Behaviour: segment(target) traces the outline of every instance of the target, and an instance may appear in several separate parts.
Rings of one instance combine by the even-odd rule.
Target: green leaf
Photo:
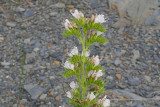
[[[78,64],[82,63],[82,55],[80,54],[76,55],[74,55],[69,59],[67,60],[73,64],[76,63],[80,63]],[[85,57],[85,63],[87,63],[89,59],[88,57]]]
[[[98,87],[103,87],[107,84],[104,82],[103,81],[101,78],[99,78],[96,80],[93,78],[91,77],[86,79],[86,84],[85,82],[86,87],[89,87],[91,85],[100,86]]]
[[[85,22],[85,18],[81,18],[80,20],[75,18],[74,19],[73,23],[74,23],[79,26],[83,27]]]
[[[78,37],[78,38],[81,37],[81,30],[77,28],[73,28],[73,29],[70,28],[69,30],[65,29],[64,33],[61,35],[66,36],[70,36],[74,35]]]
[[[92,44],[96,42],[99,43],[104,44],[104,45],[108,43],[106,42],[107,40],[105,37],[96,35],[93,35],[89,38],[87,38],[86,45],[88,47]]]
[[[76,71],[70,69],[66,69],[66,71],[61,75],[66,78],[66,77],[73,76],[77,74]]]
[[[100,23],[88,22],[90,23],[86,23],[84,26],[84,29],[89,30],[94,29],[98,31],[105,32],[106,30],[105,26],[104,28],[103,25]]]

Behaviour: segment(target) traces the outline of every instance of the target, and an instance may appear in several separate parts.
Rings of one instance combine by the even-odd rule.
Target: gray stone
[[[40,97],[41,100],[45,99],[47,95],[48,94],[42,94]]]
[[[129,85],[133,86],[137,86],[141,84],[141,80],[137,79],[129,79],[128,82]]]
[[[133,50],[133,59],[135,60],[139,58],[140,56],[140,54],[138,50]]]
[[[22,99],[20,102],[20,104],[24,104],[27,103],[27,99]]]
[[[55,16],[59,13],[55,12],[52,12],[48,14],[51,16]]]
[[[116,90],[111,90],[112,92],[121,96],[123,96],[129,99],[132,99],[137,100],[137,99],[141,101],[146,101],[147,99],[137,95],[133,93],[128,91],[129,90],[124,90],[114,89]]]
[[[160,9],[158,10],[157,10],[150,16],[149,16],[145,22],[145,25],[155,25],[160,24]]]
[[[65,4],[63,3],[58,3],[56,4],[55,4],[51,7],[58,8],[65,8]]]
[[[135,107],[144,107],[141,102],[138,102]]]
[[[5,38],[0,36],[0,42],[4,40],[4,39]]]
[[[147,24],[153,23],[153,20],[152,15],[155,16],[154,14],[158,9],[158,0],[109,0],[109,5],[111,9],[112,8],[112,6],[117,7],[119,14],[121,19],[126,19],[124,18],[129,16],[129,17],[132,21],[132,23],[139,25],[140,25],[144,24],[147,19]]]
[[[145,75],[144,77],[146,81],[151,82],[151,78],[152,77],[148,76]]]
[[[11,64],[8,62],[1,62],[1,65],[4,66],[9,66]]]
[[[23,8],[19,6],[20,7],[17,7],[16,11],[19,12],[24,12],[25,10],[25,8]]]
[[[16,25],[16,23],[14,22],[7,22],[6,25],[10,27],[15,27]]]
[[[32,99],[37,99],[45,90],[45,89],[36,84],[26,84],[28,85],[24,85],[24,89],[30,94]]]
[[[122,61],[118,59],[117,58],[114,62],[114,63],[116,66],[122,63]]]
[[[23,14],[26,16],[33,16],[34,15],[34,11],[30,10],[28,10]]]
[[[32,38],[26,38],[28,39],[24,39],[24,43],[27,44],[31,43],[30,42],[30,39]]]

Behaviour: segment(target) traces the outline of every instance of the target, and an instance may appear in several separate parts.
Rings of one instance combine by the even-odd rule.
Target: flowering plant
[[[66,19],[64,24],[65,28],[65,32],[61,35],[68,36],[75,35],[80,43],[81,43],[83,49],[81,55],[78,51],[78,47],[73,47],[70,53],[68,54],[70,58],[64,63],[64,68],[65,66],[66,70],[62,75],[63,77],[76,76],[76,82],[72,81],[70,84],[71,90],[66,93],[69,100],[68,104],[72,104],[75,107],[108,107],[110,104],[110,100],[106,98],[106,96],[103,97],[105,98],[99,99],[100,95],[104,93],[104,86],[107,84],[100,78],[104,73],[102,72],[106,69],[100,65],[100,60],[98,55],[90,57],[89,59],[91,46],[93,46],[95,42],[103,44],[106,44],[106,38],[102,36],[102,33],[107,29],[105,28],[104,28],[102,24],[106,21],[104,17],[104,15],[94,15],[93,14],[91,18],[85,18],[83,13],[77,10],[75,10],[72,14],[74,18],[74,21],[70,21]]]

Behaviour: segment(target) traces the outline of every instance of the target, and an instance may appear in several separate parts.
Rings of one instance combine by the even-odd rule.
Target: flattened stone
[[[129,85],[133,86],[137,86],[141,84],[141,80],[137,79],[129,79],[128,81]]]
[[[10,27],[15,27],[16,25],[16,23],[14,22],[7,22],[6,25]]]
[[[24,85],[24,89],[30,94],[32,99],[37,99],[45,90],[45,89],[36,84],[27,84],[29,85]]]

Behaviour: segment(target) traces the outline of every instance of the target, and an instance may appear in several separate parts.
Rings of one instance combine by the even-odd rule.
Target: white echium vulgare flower
[[[86,50],[85,57],[89,57],[90,53],[90,49],[89,51],[87,51]],[[83,57],[83,53],[82,51],[82,55]]]
[[[104,32],[98,31],[97,32],[97,36],[104,34],[102,33]]]
[[[96,71],[96,75],[95,80],[96,80],[103,75],[102,69],[101,71],[100,69],[97,73]]]
[[[109,99],[105,99],[105,101],[103,103],[103,107],[107,107],[110,106],[110,100]]]
[[[90,101],[94,99],[96,97],[92,91],[90,94],[88,93],[87,97]]]
[[[74,55],[78,55],[78,48],[77,47],[73,47],[71,51],[68,55],[71,57]]]
[[[71,23],[68,19],[66,19],[64,24],[65,28],[65,29],[69,30],[69,27]]]
[[[102,23],[106,22],[103,14],[98,14],[100,15],[96,15],[95,18],[94,22],[97,23]]]
[[[78,26],[74,23],[70,22],[67,18],[64,23],[65,29],[69,30],[71,28],[78,28]]]
[[[66,93],[68,98],[73,98],[73,97],[70,91],[67,91]]]
[[[64,64],[64,66],[67,70],[68,69],[74,70],[74,64],[72,64],[68,61],[67,60]]]
[[[77,9],[73,12],[70,13],[77,19],[80,19],[85,16],[84,15],[81,11],[78,11]]]
[[[94,65],[95,63],[95,66],[99,65],[100,61],[99,56],[97,55],[94,57],[93,55],[93,60],[92,58]]]
[[[70,86],[73,90],[74,89],[78,87],[77,82],[76,84],[73,80],[70,84]]]
[[[104,106],[102,107],[106,107],[110,106],[110,100],[106,98],[108,96],[105,95],[103,99],[99,99],[97,103],[98,104],[102,104]]]
[[[93,71],[91,70],[90,72],[89,70],[88,77],[96,78],[94,79],[96,80],[103,75],[103,74],[102,70],[95,71],[97,70]]]

